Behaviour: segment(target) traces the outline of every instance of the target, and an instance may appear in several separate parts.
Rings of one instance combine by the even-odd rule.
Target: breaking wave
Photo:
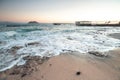
[[[53,56],[58,55],[62,53],[73,51],[74,51],[78,52],[82,54],[83,53],[85,54],[90,51],[94,51],[105,52],[116,48],[120,46],[120,40],[109,37],[106,35],[113,33],[118,33],[120,32],[120,28],[118,27],[79,27],[72,25],[61,25],[57,26],[53,25],[45,25],[47,26],[39,25],[41,26],[23,27],[19,27],[14,30],[10,31],[4,31],[0,32],[0,71],[2,71],[10,68],[17,64],[17,65],[21,65],[25,63],[25,62],[22,58],[28,55],[33,56],[42,56],[40,57],[46,56],[50,57]],[[6,26],[5,28],[7,28]]]

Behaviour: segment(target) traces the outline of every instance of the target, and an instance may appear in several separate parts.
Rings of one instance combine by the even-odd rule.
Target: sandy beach
[[[49,57],[42,57],[42,58],[39,56],[30,56],[24,57],[24,60],[26,60],[26,63],[23,65],[18,66],[16,65],[10,69],[6,70],[7,71],[0,72],[0,80],[120,80],[120,52],[119,45],[115,50],[111,50],[102,54],[101,52],[89,52],[85,54],[75,51],[71,51],[63,53],[57,56]],[[120,33],[116,33],[114,34],[110,34],[109,37],[114,37],[112,38],[120,39],[119,34]],[[10,51],[12,52],[10,53],[15,53],[12,55],[15,55],[17,49],[19,49],[19,47],[13,47]],[[34,45],[33,43],[29,43],[30,47],[32,45]],[[39,43],[35,43],[35,44],[35,46],[41,46],[36,44],[38,44]]]
[[[116,49],[118,50],[110,51],[107,57],[98,57],[94,55],[89,54],[87,55],[81,55],[75,52],[71,53],[68,54],[68,53],[53,57],[48,59],[48,58],[41,59],[40,57],[27,57],[26,59],[28,60],[26,64],[26,65],[21,66],[17,67],[16,66],[11,69],[0,73],[0,80],[120,80],[120,58],[119,60],[120,54],[120,49]]]

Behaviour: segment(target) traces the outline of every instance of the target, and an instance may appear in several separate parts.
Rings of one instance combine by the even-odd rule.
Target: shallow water
[[[24,64],[25,62],[26,61],[22,60],[23,57],[29,55],[33,56],[37,55],[42,57],[45,56],[51,57],[52,56],[59,55],[59,54],[71,51],[76,51],[80,53],[84,53],[85,54],[90,51],[98,51],[103,53],[107,51],[112,50],[119,47],[120,45],[120,40],[109,37],[106,35],[113,33],[118,33],[120,32],[120,28],[118,27],[91,27],[83,26],[85,27],[72,25],[60,25],[44,24],[46,25],[33,26],[27,27],[21,26],[23,27],[2,27],[2,32],[0,32],[0,71],[2,71],[12,67],[13,66],[17,64],[20,65]]]

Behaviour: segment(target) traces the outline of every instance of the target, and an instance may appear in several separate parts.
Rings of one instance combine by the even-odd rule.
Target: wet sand
[[[50,58],[51,59],[46,58],[42,60],[39,58],[34,57],[30,58],[28,56],[28,63],[25,65],[27,66],[15,67],[11,69],[0,73],[0,80],[120,80],[120,49],[116,49],[118,50],[111,51],[109,52],[107,57],[98,57],[94,55],[89,54],[85,55],[81,55],[76,52],[71,53],[67,54],[68,53],[64,54]]]

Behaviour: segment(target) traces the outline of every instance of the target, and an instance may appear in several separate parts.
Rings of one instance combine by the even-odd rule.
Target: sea
[[[63,24],[59,25],[47,24],[39,24],[39,25],[19,26],[13,26],[15,27],[9,26],[11,27],[0,26],[0,71],[4,71],[11,68],[15,65],[21,65],[25,64],[26,61],[23,58],[23,57],[28,56],[33,56],[50,57],[54,56],[71,52],[78,52],[76,53],[87,55],[89,51],[97,51],[102,53],[103,54],[109,51],[120,47],[120,40],[110,37],[109,34],[118,33],[120,33],[120,27],[115,27],[107,26],[103,27],[97,26],[77,26],[74,24]]]

